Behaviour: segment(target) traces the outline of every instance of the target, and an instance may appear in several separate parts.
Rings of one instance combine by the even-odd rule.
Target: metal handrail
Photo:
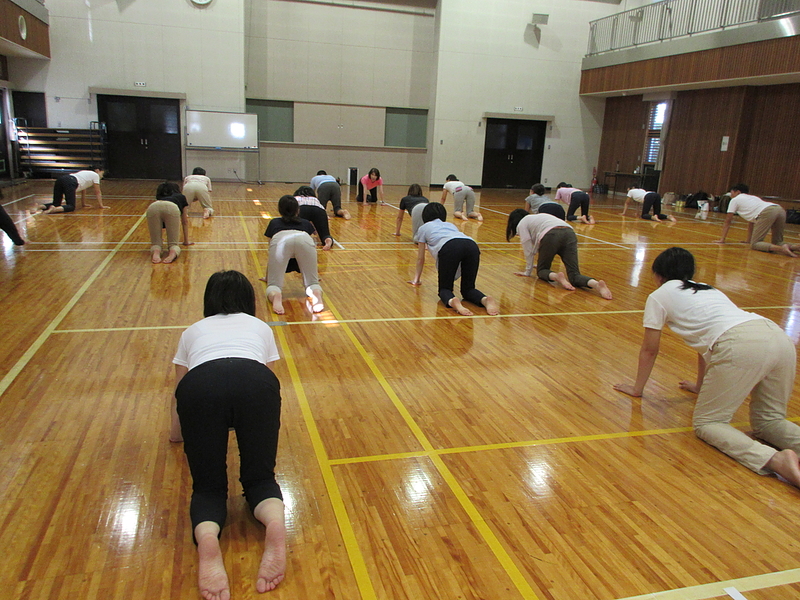
[[[746,24],[800,13],[800,0],[664,0],[589,22],[590,32],[587,57],[612,51]]]

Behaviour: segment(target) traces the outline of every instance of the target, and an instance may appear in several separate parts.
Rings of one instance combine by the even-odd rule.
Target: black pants
[[[482,300],[486,295],[474,287],[480,262],[480,251],[476,242],[468,238],[454,238],[444,244],[438,254],[438,278],[439,296],[444,305],[450,307],[449,301],[455,297],[453,292],[456,273],[461,266],[461,294],[463,299],[482,307]]]
[[[307,220],[311,222],[316,230],[318,235],[324,244],[326,239],[331,238],[329,227],[328,215],[326,211],[317,206],[307,205],[299,205],[299,217]]]
[[[590,198],[588,193],[581,191],[577,191],[572,193],[567,213],[567,220],[572,221],[577,219],[575,213],[578,207],[580,207],[582,216],[588,217],[589,211]]]
[[[649,192],[643,198],[641,218],[647,220],[652,220],[650,213],[651,208],[653,210],[653,214],[662,220],[667,220],[668,216],[664,214],[660,214],[661,208],[661,196],[655,192]]]
[[[184,439],[184,449],[193,479],[193,490],[190,513],[193,530],[201,522],[212,521],[223,527],[226,519],[228,430],[232,426],[236,432],[240,457],[240,478],[248,504],[252,511],[262,501],[269,498],[283,498],[274,474],[279,431],[281,402],[279,381],[269,368],[254,360],[235,358],[224,358],[204,363],[190,370],[183,378],[176,389],[177,407]]]
[[[378,201],[378,188],[377,186],[368,191],[368,195],[367,202],[374,203]],[[358,191],[356,201],[359,202],[364,202],[364,186],[360,180],[358,186]]]
[[[341,187],[338,182],[332,181],[326,181],[319,185],[317,189],[317,197],[323,207],[327,208],[328,201],[330,201],[335,215],[341,210]]]
[[[560,204],[554,203],[545,203],[540,206],[538,210],[538,214],[549,214],[566,221],[564,208]]]
[[[45,207],[55,206],[57,207],[62,205],[62,200],[65,202],[64,207],[64,212],[74,212],[76,205],[76,191],[78,187],[78,182],[76,178],[71,175],[62,175],[55,180],[53,191],[53,199],[52,203],[45,204]]]
[[[0,227],[9,237],[15,245],[22,245],[25,243],[19,234],[15,224],[4,208],[0,204]]]

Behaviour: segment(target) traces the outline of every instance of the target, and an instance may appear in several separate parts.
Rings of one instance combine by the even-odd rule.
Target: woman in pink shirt
[[[380,172],[377,168],[372,168],[365,176],[361,178],[358,185],[357,202],[365,202],[365,191],[368,192],[369,196],[366,202],[374,203],[380,201],[381,204],[384,204],[383,183]]]

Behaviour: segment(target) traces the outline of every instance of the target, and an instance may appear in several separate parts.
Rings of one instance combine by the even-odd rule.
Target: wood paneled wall
[[[754,193],[796,199],[800,199],[800,84],[756,87],[751,101],[746,108],[746,114],[750,120],[749,141],[743,149],[742,156],[741,179],[749,184]]]
[[[754,194],[800,200],[800,83],[774,86],[724,88],[681,92],[673,102],[665,151],[664,166],[659,188],[661,192],[687,193],[702,189],[719,195],[736,182],[747,183]],[[722,136],[730,136],[728,150],[721,151]],[[608,133],[613,140],[617,132],[612,131]],[[638,118],[632,114],[631,121]]]
[[[9,0],[0,0],[0,37],[39,54],[44,57],[50,58],[49,33],[48,25]],[[19,16],[24,17],[27,28],[27,34],[26,39],[22,39],[19,29]]]
[[[644,126],[647,120],[649,103],[643,101],[642,95],[611,97],[606,102],[603,131],[598,162],[598,177],[601,182],[605,171],[616,171],[618,163],[620,172],[632,173],[633,169],[641,164],[641,156],[643,152],[646,132]]]
[[[592,94],[628,91],[642,91],[657,87],[705,82],[732,80],[743,78],[796,73],[800,70],[800,36],[793,36],[664,57],[587,70],[582,71],[580,94]]]
[[[741,131],[748,87],[735,87],[693,91],[679,93],[672,105],[664,158],[662,175],[659,188],[661,192],[690,193],[701,189],[717,194],[723,193],[736,177],[734,166],[740,169],[740,163],[737,159],[742,147],[746,145],[746,131]],[[722,136],[729,136],[728,151],[721,151]]]

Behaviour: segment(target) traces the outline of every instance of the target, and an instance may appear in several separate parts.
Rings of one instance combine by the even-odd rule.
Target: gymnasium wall
[[[679,92],[674,102],[667,142],[661,186],[661,191],[691,192],[701,188],[719,195],[736,182],[747,183],[755,195],[800,199],[800,121],[800,83],[770,86],[740,87]],[[728,151],[721,151],[722,135],[730,137]]]
[[[467,184],[479,184],[482,176],[485,113],[498,113],[512,116],[547,115],[555,117],[548,127],[542,178],[550,185],[565,179],[580,187],[589,186],[598,155],[605,100],[578,97],[582,62],[588,43],[588,21],[619,11],[618,5],[575,0],[545,1],[493,0],[488,13],[485,0],[439,0],[439,40],[436,73],[434,110],[430,151],[431,181],[441,183],[449,172],[455,173]],[[533,13],[549,14],[549,24],[540,26],[541,35],[538,41],[528,26]]]
[[[189,1],[139,0],[121,0],[102,2],[87,2],[71,0],[49,0],[51,61],[8,57],[12,88],[25,91],[45,92],[49,127],[86,128],[91,120],[97,120],[96,97],[89,94],[89,87],[119,90],[120,94],[155,93],[181,93],[186,95],[186,107],[192,109],[240,112],[244,110],[244,0],[215,0],[206,8],[196,8]],[[221,178],[228,172],[231,155],[211,152],[199,156],[212,177]],[[244,159],[236,156],[233,164],[243,171]],[[145,87],[134,86],[134,82],[145,82]]]
[[[349,6],[277,0],[245,0],[246,41],[246,98],[294,102],[294,143],[261,143],[262,179],[274,181],[308,181],[320,168],[345,179],[348,167],[357,167],[362,174],[374,166],[381,170],[388,184],[427,183],[429,179],[424,149],[384,149],[385,107],[429,109],[434,59],[434,17],[431,8],[375,3],[369,9],[363,4]]]

